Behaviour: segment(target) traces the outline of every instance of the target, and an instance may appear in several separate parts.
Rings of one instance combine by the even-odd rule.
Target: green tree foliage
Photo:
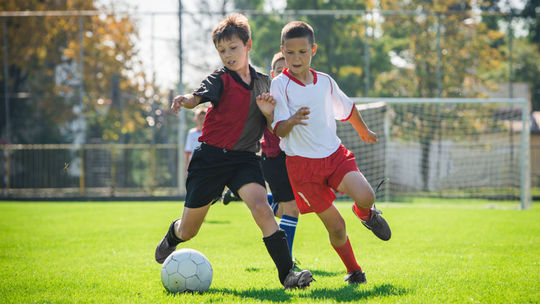
[[[134,40],[137,36],[136,21],[129,16],[109,15],[104,14],[97,16],[85,16],[81,19],[77,16],[10,17],[4,18],[7,29],[7,42],[9,79],[8,86],[10,95],[11,143],[70,143],[84,125],[86,131],[85,137],[106,140],[118,140],[121,134],[136,134],[143,137],[148,131],[142,130],[146,124],[145,117],[148,110],[145,102],[140,102],[137,96],[141,96],[148,86],[141,68]],[[7,0],[0,2],[0,10],[5,11],[41,11],[94,10],[98,9],[94,1],[74,0],[69,1],[39,0],[23,1]],[[123,102],[122,106],[113,103],[111,98],[114,75],[118,75],[118,88],[122,92]],[[81,83],[80,71],[81,53],[84,59],[82,68],[83,74]],[[3,92],[4,76],[0,75],[2,94]],[[20,98],[16,96],[28,96],[20,93],[28,93],[30,97]],[[3,123],[0,132],[5,132]],[[3,118],[4,106],[0,110]],[[83,28],[81,36],[81,20]],[[84,116],[85,124],[81,123]],[[83,44],[81,49],[81,37]]]
[[[539,47],[540,47],[540,0],[527,0],[524,8],[521,15],[528,19],[529,39]]]

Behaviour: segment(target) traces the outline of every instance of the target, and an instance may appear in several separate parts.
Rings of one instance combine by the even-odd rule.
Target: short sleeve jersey
[[[193,129],[190,129],[186,137],[184,152],[193,152],[200,144],[201,143],[197,139],[202,135],[202,131],[201,130],[196,128],[191,128]]]
[[[250,66],[251,81],[249,85],[245,83],[237,73],[225,67],[217,70],[208,76],[194,92],[194,95],[202,97],[201,103],[210,101],[213,106],[210,106],[205,117],[201,136],[198,141],[227,150],[254,152],[260,151],[260,140],[266,127],[266,120],[256,103],[256,96],[269,91],[270,83],[269,76],[257,72]]]
[[[311,70],[314,79],[312,83],[306,85],[288,73],[287,68],[281,74],[272,80],[270,93],[276,100],[276,106],[274,110],[274,121],[272,125],[274,132],[278,124],[293,115],[302,107],[310,107],[309,118],[305,121],[308,125],[295,125],[287,136],[281,139],[280,148],[289,156],[300,156],[308,158],[324,158],[332,154],[339,148],[341,141],[336,133],[336,120],[349,120],[355,103],[341,91],[336,83],[329,75]]]
[[[281,152],[282,151],[279,145],[280,145],[280,138],[274,134],[267,128],[264,131],[263,139],[261,141],[261,151],[269,157],[274,157],[278,156]]]

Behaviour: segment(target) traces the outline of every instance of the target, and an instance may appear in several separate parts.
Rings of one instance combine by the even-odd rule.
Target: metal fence
[[[183,170],[183,166],[178,167],[178,148],[176,144],[84,144],[80,145],[64,144],[62,145],[2,145],[2,165],[5,178],[1,181],[5,196],[12,198],[55,198],[70,197],[74,198],[95,197],[155,197],[184,196],[184,182],[179,183],[179,170]]]

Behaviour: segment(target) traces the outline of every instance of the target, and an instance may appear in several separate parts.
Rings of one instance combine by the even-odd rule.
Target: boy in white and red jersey
[[[354,200],[353,211],[363,224],[382,240],[388,240],[391,236],[391,230],[378,209],[374,208],[375,194],[369,183],[357,167],[353,153],[344,147],[336,133],[336,119],[349,121],[364,142],[376,142],[378,138],[366,125],[352,101],[341,91],[336,83],[329,75],[310,69],[311,58],[315,55],[317,49],[313,29],[306,22],[294,21],[284,27],[281,34],[281,46],[288,68],[272,80],[270,93],[276,100],[272,126],[275,134],[281,137],[280,147],[286,154],[287,169],[300,213],[316,212],[328,231],[331,244],[341,258],[347,269],[345,280],[352,284],[366,282],[365,274],[357,262],[347,235],[344,220],[333,203],[335,196],[333,189],[348,195]]]
[[[255,153],[259,151],[259,141],[273,116],[264,113],[272,112],[276,101],[268,94],[270,79],[267,75],[256,72],[249,63],[248,55],[252,46],[251,33],[247,18],[240,14],[235,14],[221,21],[212,33],[212,39],[224,66],[208,76],[192,94],[181,95],[174,98],[171,109],[176,115],[182,107],[191,109],[200,104],[207,102],[211,103],[203,123],[200,147],[195,150],[188,168],[188,175],[186,181],[186,195],[182,218],[173,221],[165,235],[156,247],[155,258],[158,263],[163,263],[179,244],[187,241],[196,236],[212,204],[221,194],[226,186],[243,199],[262,233],[264,243],[277,269],[280,282],[286,289],[307,287],[313,279],[310,270],[294,271],[292,259],[287,245],[285,232],[279,228],[268,205],[264,180],[260,166],[260,159]]]

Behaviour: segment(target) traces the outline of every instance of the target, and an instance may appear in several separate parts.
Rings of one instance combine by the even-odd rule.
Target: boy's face
[[[282,73],[282,72],[286,67],[286,63],[285,59],[281,59],[277,61],[276,61],[274,65],[273,69],[271,72],[272,77],[275,77]]]
[[[251,48],[252,44],[251,38],[245,45],[240,38],[234,35],[229,39],[224,39],[216,43],[215,46],[224,65],[224,66],[233,71],[237,72],[248,66],[248,53]]]
[[[312,56],[316,54],[317,44],[311,45],[307,37],[300,37],[298,38],[291,38],[285,40],[282,46],[282,51],[284,55],[288,69],[294,75],[301,75],[304,73],[309,71]]]

